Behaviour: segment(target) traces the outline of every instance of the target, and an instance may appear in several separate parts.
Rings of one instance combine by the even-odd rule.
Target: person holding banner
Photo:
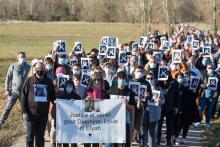
[[[210,121],[211,115],[215,102],[216,101],[220,91],[220,86],[219,79],[215,72],[214,71],[214,66],[212,64],[208,64],[206,68],[207,73],[206,71],[202,76],[202,80],[201,88],[202,92],[201,97],[199,108],[200,112],[201,115],[204,109],[206,105],[207,106],[206,119],[206,128],[210,128]],[[209,78],[214,78],[217,80],[211,81],[209,80]],[[212,85],[214,86],[211,86]]]
[[[89,104],[92,104],[92,101],[95,100],[109,99],[108,93],[105,90],[105,86],[103,78],[101,75],[101,74],[95,72],[92,76],[89,84],[89,87],[86,93],[85,100],[89,102]],[[100,145],[97,143],[92,144],[93,147],[97,147]],[[84,144],[84,147],[89,147],[92,145],[90,144]],[[88,110],[86,111],[90,111],[89,109],[90,109],[89,107]]]
[[[164,103],[165,101],[162,88],[159,86],[155,78],[154,77],[156,76],[154,76],[152,71],[149,71],[146,76],[146,81],[148,81],[151,90],[154,91],[159,91],[159,93],[158,97],[156,97],[152,96],[152,100],[148,99],[147,102],[148,102],[145,108],[144,119],[143,117],[142,126],[142,130],[143,134],[141,134],[141,140],[139,146],[142,147],[146,147],[148,142],[149,147],[154,147],[156,146],[157,126],[161,116],[161,107]],[[149,139],[149,143],[148,141]]]
[[[81,76],[77,75],[73,75],[72,81],[73,81],[75,88],[76,93],[82,98],[80,99],[84,99],[87,89],[80,84],[81,78]]]
[[[63,94],[56,100],[62,99],[71,100],[81,100],[80,96],[75,93],[75,87],[72,81],[73,80],[68,80],[65,85]],[[52,120],[51,125],[55,126],[56,122],[57,121],[55,120],[60,118],[56,118],[56,104],[53,104],[53,105],[51,109],[51,117],[53,118],[53,122]],[[53,140],[57,140],[54,138],[56,137],[56,133],[53,133]],[[70,146],[66,143],[67,144],[63,144],[63,147],[68,147]],[[52,143],[52,146],[50,147],[56,147],[56,143]],[[71,144],[71,147],[75,147],[78,145],[76,144]],[[58,146],[61,146],[61,144],[58,144]]]
[[[118,86],[114,86],[112,85],[109,91],[110,99],[111,97],[116,95],[123,99],[125,104],[126,104],[126,123],[125,121],[126,129],[126,143],[122,144],[122,147],[130,147],[131,145],[131,134],[130,136],[131,128],[130,130],[131,126],[130,125],[132,124],[131,119],[131,117],[130,117],[134,111],[134,108],[136,104],[135,101],[135,95],[128,87],[128,82],[126,73],[123,71],[121,71],[117,73],[117,81],[116,85]],[[120,146],[118,144],[114,144],[115,147],[116,147]],[[139,107],[140,107],[140,105],[136,106]]]
[[[22,90],[21,103],[22,116],[24,121],[25,121],[27,134],[26,143],[26,147],[33,147],[35,141],[36,145],[36,146],[43,147],[44,145],[44,136],[46,125],[48,118],[49,108],[50,102],[54,103],[55,97],[55,90],[52,81],[48,78],[46,77],[45,72],[45,67],[43,63],[42,62],[38,62],[35,66],[36,73],[32,76],[27,78],[25,82]]]

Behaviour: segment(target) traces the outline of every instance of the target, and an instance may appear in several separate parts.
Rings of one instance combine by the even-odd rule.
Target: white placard
[[[146,45],[148,40],[148,37],[146,36],[140,36],[139,40],[139,44],[142,46]]]
[[[145,97],[146,98],[145,96],[145,92],[147,92],[147,85],[140,85],[140,92],[139,96],[141,100],[142,101],[146,101]]]
[[[212,90],[216,90],[218,85],[218,78],[216,77],[209,77],[208,80],[208,89]]]
[[[37,102],[47,102],[48,101],[47,98],[47,85],[39,84],[35,84],[34,87],[34,101]]]
[[[116,48],[114,47],[108,47],[107,52],[107,58],[111,59],[115,59],[116,57]]]
[[[59,74],[57,76],[57,84],[60,90],[63,91],[66,84],[66,81],[69,80],[69,75]]]
[[[182,51],[180,50],[174,50],[172,54],[172,63],[181,63],[182,59]]]
[[[168,66],[164,66],[160,65],[158,71],[158,80],[160,81],[164,81],[168,80],[169,74],[169,67]]]
[[[86,88],[87,88],[90,81],[90,74],[88,73],[83,72],[81,79],[81,85]]]
[[[137,82],[129,81],[129,86],[130,90],[134,92],[135,94],[135,96],[139,96],[140,90],[140,82]]]
[[[196,50],[199,49],[199,41],[197,40],[193,40],[192,43],[192,48]]]
[[[83,47],[81,42],[75,42],[74,44],[73,51],[77,54],[79,54],[83,52]]]
[[[191,76],[190,79],[190,84],[189,89],[192,90],[196,90],[199,85],[200,81],[200,77],[195,76]]]
[[[123,51],[119,51],[118,64],[119,66],[123,66],[127,64],[128,59],[127,58],[127,52]]]
[[[91,63],[91,58],[81,58],[81,67],[83,72],[89,72],[91,70],[90,61]]]
[[[203,57],[210,57],[212,53],[211,52],[211,46],[207,46],[207,45],[203,47]]]
[[[66,54],[67,46],[66,41],[64,40],[58,40],[54,42],[53,45],[53,50],[57,52],[55,53],[59,55]]]
[[[125,105],[122,100],[118,99],[111,99],[98,101],[70,100],[64,100],[58,99],[56,106],[56,126],[57,134],[56,132],[57,143],[125,143],[126,139],[126,110]]]

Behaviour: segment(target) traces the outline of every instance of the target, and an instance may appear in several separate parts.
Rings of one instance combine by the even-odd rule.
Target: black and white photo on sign
[[[109,37],[107,36],[105,36],[101,38],[100,45],[108,45],[108,41]]]
[[[72,49],[76,52],[74,53],[82,53],[82,43],[80,42],[75,42],[74,47],[74,49]]]
[[[165,36],[164,36],[160,37],[161,44],[162,43],[164,43],[162,42],[167,41],[167,38]]]
[[[89,72],[90,68],[90,63],[91,59],[89,58],[81,58],[81,66],[82,70],[88,70]]]
[[[137,96],[139,95],[140,87],[140,83],[139,82],[135,82],[129,81],[129,86],[130,90],[134,92],[136,97]]]
[[[100,45],[99,48],[99,55],[106,55],[107,47],[107,45]]]
[[[204,46],[203,51],[203,56],[209,57],[211,54],[211,46]]]
[[[59,89],[63,91],[67,80],[69,80],[69,75],[59,74],[57,76],[57,84]]]
[[[147,36],[140,36],[139,43],[142,47],[143,46],[147,44],[148,38]]]
[[[181,63],[182,57],[182,51],[180,50],[174,50],[172,54],[172,63]]]
[[[78,64],[78,60],[76,59],[70,59],[70,65],[72,66],[76,64]]]
[[[132,49],[137,49],[138,51],[139,47],[139,44],[137,43],[132,43]]]
[[[127,53],[124,51],[119,51],[119,53],[118,62],[119,66],[125,66],[123,65],[127,64]]]
[[[66,41],[64,40],[56,40],[58,41],[54,42],[53,46],[53,50],[56,51],[57,54],[66,54]]]
[[[162,44],[162,49],[166,51],[169,51],[170,49],[170,42],[168,41],[163,41]]]
[[[149,42],[148,44],[147,42],[147,45],[145,49],[146,50],[153,50],[154,48],[154,43],[153,42]]]
[[[217,88],[218,82],[218,78],[216,77],[209,77],[208,80],[208,89],[212,90],[216,90]]]
[[[158,103],[158,100],[160,96],[160,91],[154,90],[152,90],[152,94],[153,96],[151,100],[148,100],[148,105],[152,105],[156,106],[160,105]]]
[[[118,45],[118,38],[116,37],[109,37],[108,40],[108,46],[111,47],[117,47]]]
[[[168,80],[169,74],[169,67],[167,66],[159,66],[158,73],[158,80],[160,81],[164,81]]]
[[[87,88],[88,85],[90,81],[90,75],[86,73],[83,73],[81,79],[81,84],[82,86]]]
[[[39,84],[35,84],[34,87],[34,101],[37,102],[47,102],[47,85]]]
[[[114,47],[108,47],[107,52],[107,58],[114,59],[116,58],[116,48]]]
[[[155,51],[154,53],[153,51],[153,55],[159,62],[160,60],[161,62],[163,55],[161,51]]]
[[[196,50],[199,49],[199,41],[197,40],[193,40],[192,43],[192,48]]]
[[[145,93],[146,91],[147,93],[147,85],[140,85],[140,92],[139,96],[141,100],[141,101],[145,101],[146,100]]]
[[[200,77],[196,76],[191,76],[190,79],[190,84],[189,89],[194,90],[197,88],[200,82]]]
[[[188,35],[187,38],[187,42],[191,43],[193,41],[193,37],[190,35]]]

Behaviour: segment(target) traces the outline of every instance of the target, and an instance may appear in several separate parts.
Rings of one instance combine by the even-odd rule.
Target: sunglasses
[[[147,80],[153,80],[153,78],[147,78]]]

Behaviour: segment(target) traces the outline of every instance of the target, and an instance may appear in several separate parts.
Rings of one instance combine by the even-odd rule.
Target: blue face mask
[[[72,93],[73,89],[72,87],[66,87],[66,90],[67,94],[68,94]]]
[[[64,65],[68,64],[67,63],[67,60],[64,58],[60,58],[59,60],[59,64]]]
[[[155,85],[155,81],[153,80],[147,80],[151,86],[154,86]]]
[[[202,63],[204,66],[208,66],[206,65],[210,62],[207,60],[203,60]]]
[[[118,79],[118,85],[121,86],[126,86],[127,84],[126,80],[124,79]]]
[[[52,71],[53,70],[53,66],[49,65],[45,65],[47,66],[45,67],[47,71]]]

